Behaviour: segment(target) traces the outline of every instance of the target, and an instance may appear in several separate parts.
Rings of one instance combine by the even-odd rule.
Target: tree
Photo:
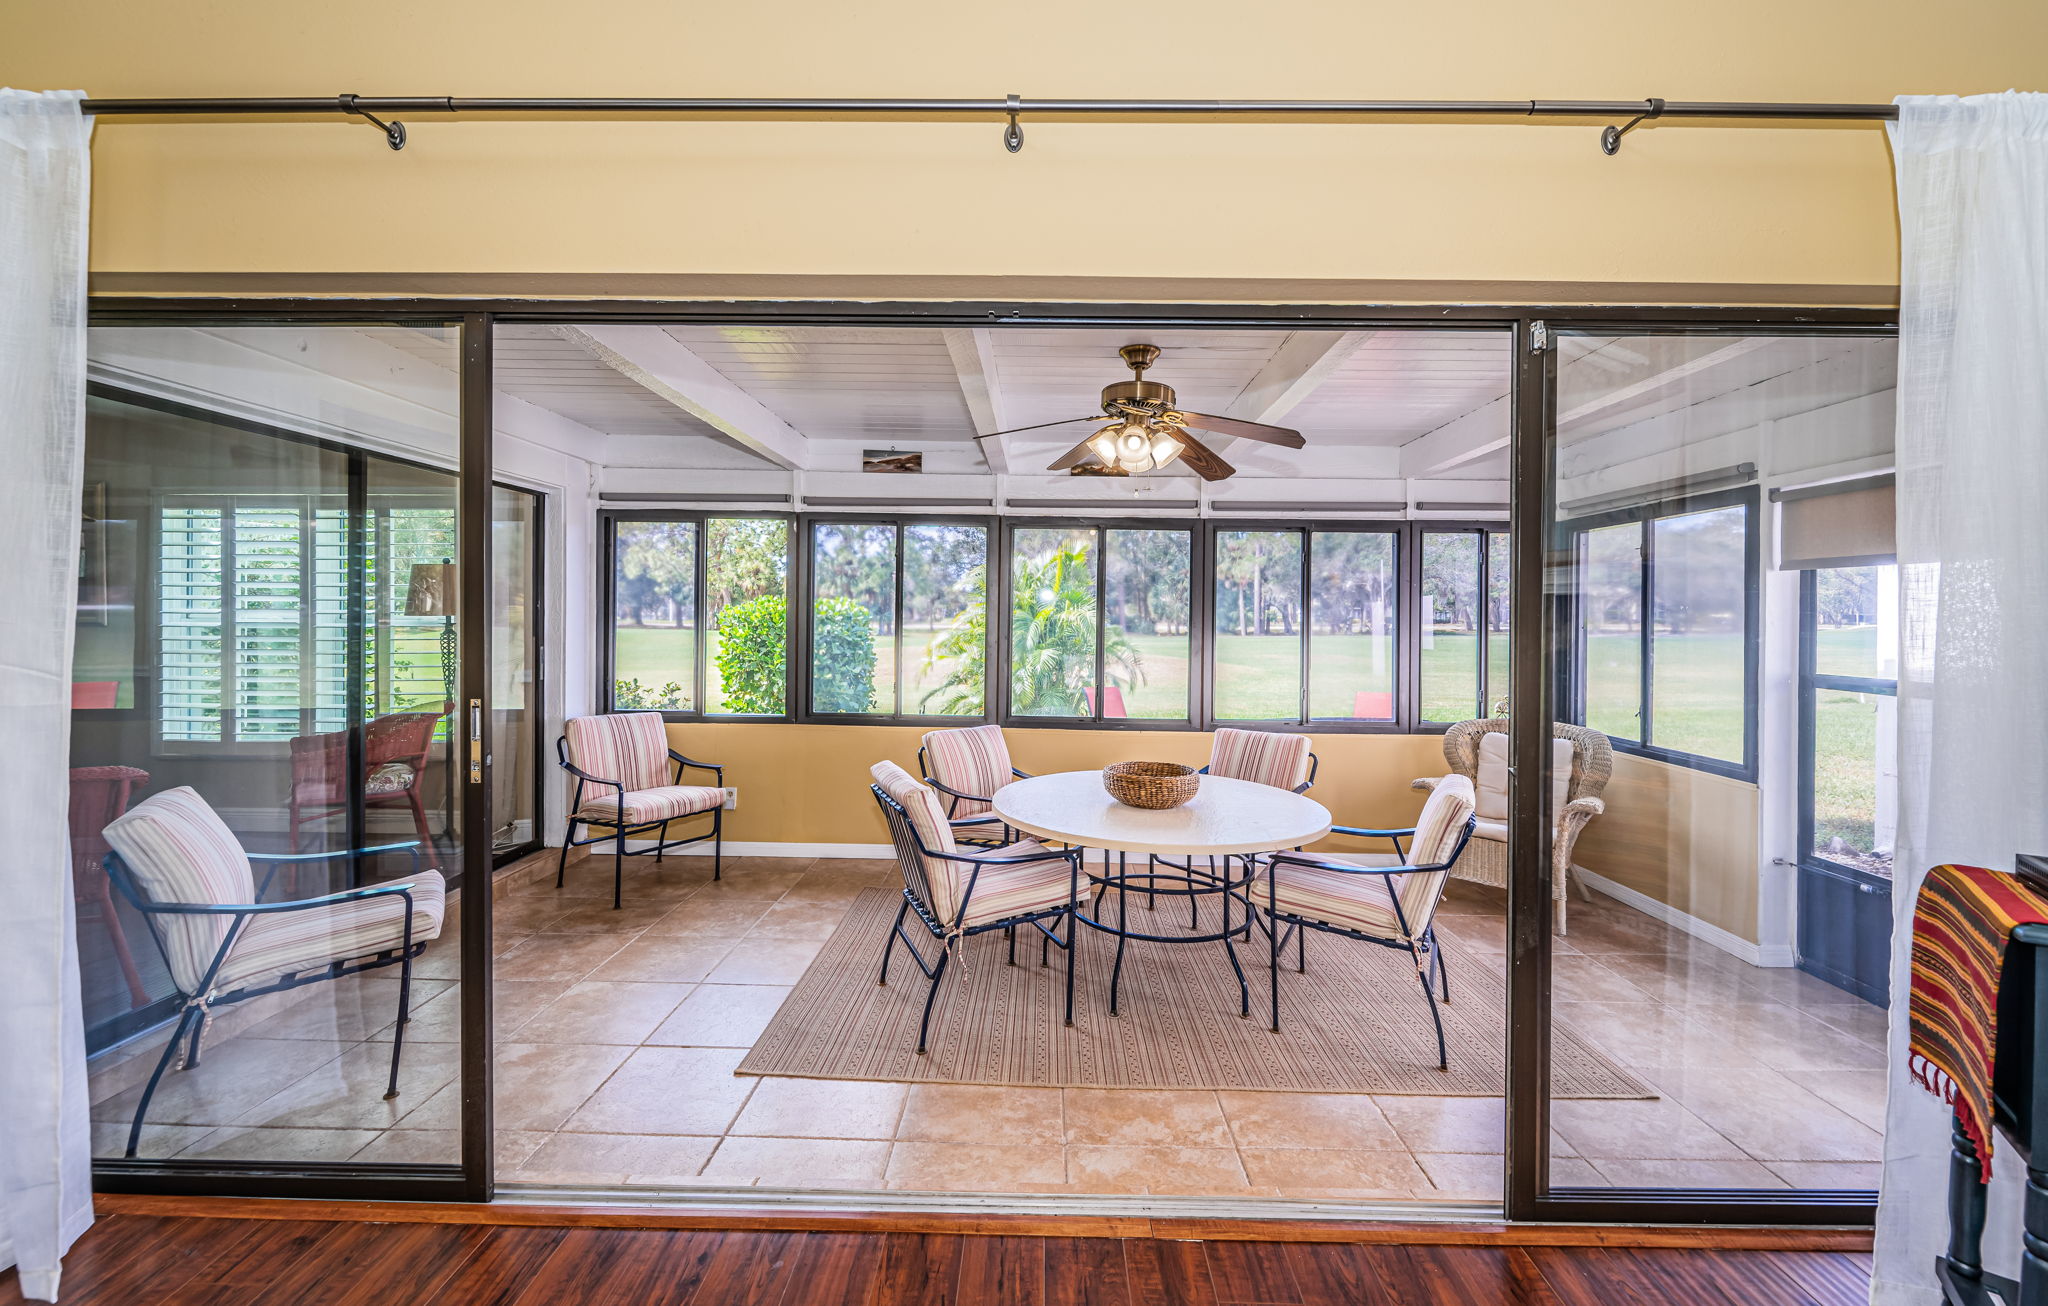
[[[1040,561],[1018,556],[1011,616],[1011,711],[1018,716],[1077,716],[1088,712],[1082,690],[1094,688],[1097,611],[1093,566],[1088,543],[1062,544]],[[947,678],[921,700],[924,712],[956,714],[970,697],[978,705],[986,667],[986,603],[976,603],[956,616],[928,651],[927,667],[947,666]],[[1110,681],[1127,687],[1143,684],[1142,658],[1121,630],[1110,626],[1104,633],[1103,661]]]
[[[714,518],[708,522],[706,561],[707,622],[716,630],[722,612],[729,606],[768,593],[782,594],[786,591],[789,529],[786,521],[769,518]]]
[[[618,528],[615,564],[615,586],[617,618],[636,626],[645,625],[651,614],[666,625],[684,625],[693,619],[695,602],[696,522],[622,522]]]

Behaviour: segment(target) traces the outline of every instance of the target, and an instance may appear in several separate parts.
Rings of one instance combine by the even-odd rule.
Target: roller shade
[[[1771,498],[1779,504],[1779,571],[1886,565],[1896,561],[1894,476],[1884,475],[1773,492]]]

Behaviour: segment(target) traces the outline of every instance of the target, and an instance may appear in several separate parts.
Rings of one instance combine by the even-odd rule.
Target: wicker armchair
[[[1506,784],[1508,718],[1498,716],[1457,723],[1446,732],[1443,747],[1449,769],[1472,780],[1478,795],[1477,823],[1471,843],[1450,873],[1453,877],[1505,889],[1508,869]],[[1576,838],[1588,821],[1606,810],[1602,795],[1612,772],[1612,750],[1606,735],[1583,726],[1553,723],[1553,805],[1558,821],[1552,848],[1554,928],[1562,936],[1567,926],[1566,896]],[[1428,791],[1438,783],[1436,776],[1413,780],[1411,788]]]

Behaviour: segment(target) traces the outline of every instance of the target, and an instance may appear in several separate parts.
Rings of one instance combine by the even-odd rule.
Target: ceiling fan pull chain
[[[1016,94],[1009,94],[1007,98],[1008,125],[1004,134],[1004,144],[1007,151],[1014,154],[1020,152],[1024,143],[1024,138],[1018,118],[1021,107],[1021,97]]]

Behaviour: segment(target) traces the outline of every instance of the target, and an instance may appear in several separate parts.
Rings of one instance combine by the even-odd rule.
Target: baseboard
[[[1720,949],[1753,966],[1778,968],[1794,966],[1796,960],[1792,947],[1785,945],[1760,945],[1694,916],[1648,895],[1575,865],[1571,875],[1587,887]]]
[[[723,853],[728,856],[795,858],[870,859],[893,859],[896,854],[892,843],[821,843],[742,841],[727,839],[723,845]],[[656,846],[653,839],[629,839],[625,843],[628,852],[650,851]],[[707,842],[701,846],[681,849],[681,855],[708,855],[712,846]],[[605,844],[594,844],[588,849],[591,857],[601,856],[609,846]]]

